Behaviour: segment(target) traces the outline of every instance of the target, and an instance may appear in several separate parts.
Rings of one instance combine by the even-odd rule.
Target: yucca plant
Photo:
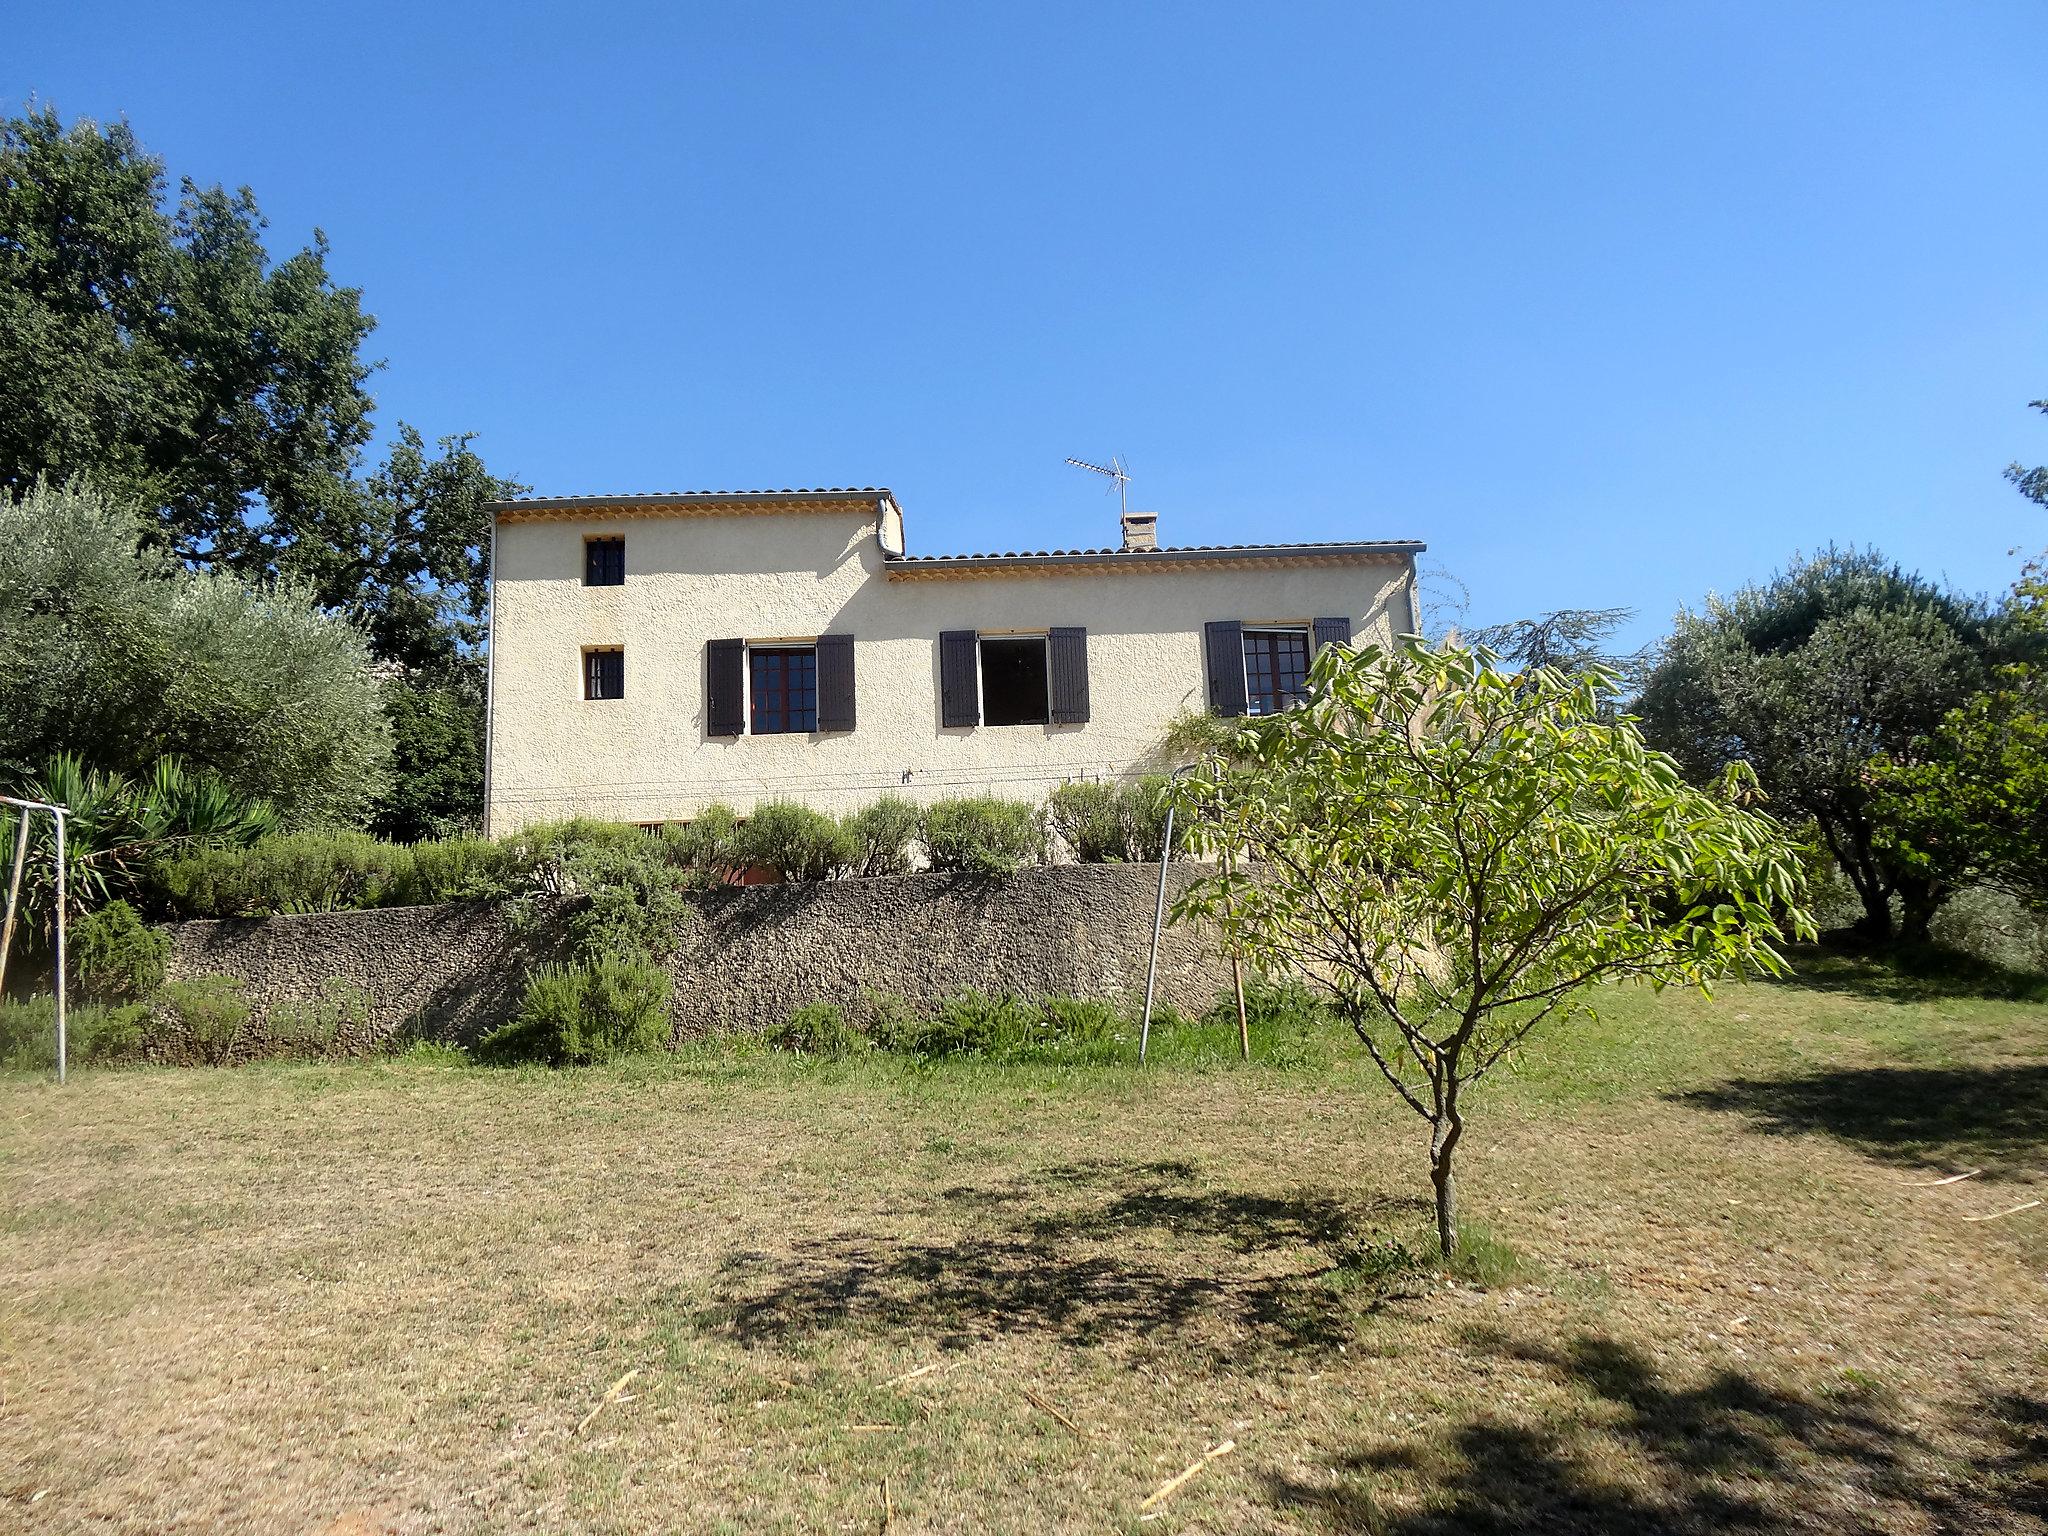
[[[66,807],[66,903],[69,922],[111,899],[133,894],[147,865],[167,855],[196,848],[243,846],[276,827],[276,816],[267,802],[241,797],[210,774],[188,770],[177,757],[160,757],[144,780],[86,766],[76,754],[62,753],[47,760],[41,772],[18,784],[15,795]],[[47,941],[55,911],[54,829],[47,815],[32,816],[28,861],[22,880],[23,913],[29,932]],[[0,858],[12,859],[17,813],[10,810],[0,817]]]

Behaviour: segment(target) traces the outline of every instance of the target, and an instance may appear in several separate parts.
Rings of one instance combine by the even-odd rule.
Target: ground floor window
[[[623,697],[623,650],[618,648],[589,649],[584,652],[584,686],[586,699],[595,700],[617,699]]]
[[[1304,628],[1245,629],[1243,639],[1248,713],[1254,716],[1269,715],[1301,703],[1306,697],[1306,679],[1309,663],[1309,635]]]
[[[991,726],[1041,724],[1050,722],[1047,647],[1045,636],[982,636],[979,641],[981,664],[981,710],[983,723]]]
[[[808,733],[817,729],[816,648],[804,647],[749,647],[751,716],[751,730],[753,734]]]

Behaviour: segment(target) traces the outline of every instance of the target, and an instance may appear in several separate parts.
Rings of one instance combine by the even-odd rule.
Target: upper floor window
[[[1050,721],[1047,639],[1043,636],[983,636],[980,641],[982,723],[990,726],[1044,724]]]
[[[590,539],[585,540],[586,559],[584,582],[586,586],[623,585],[625,577],[625,539],[621,536]]]
[[[1309,634],[1305,628],[1246,628],[1242,634],[1247,713],[1254,716],[1274,714],[1302,702],[1307,696],[1306,680],[1309,666]]]
[[[618,648],[586,649],[583,654],[584,670],[584,697],[594,701],[623,698],[623,650]]]
[[[808,733],[817,730],[817,652],[813,646],[748,647],[751,730],[753,734]]]

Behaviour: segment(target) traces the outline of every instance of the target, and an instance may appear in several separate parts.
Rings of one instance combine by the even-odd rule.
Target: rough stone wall
[[[869,880],[734,888],[696,896],[672,963],[675,1037],[770,1029],[799,1004],[818,1000],[857,1006],[868,991],[899,994],[915,1006],[928,1006],[963,988],[1025,996],[1069,995],[1133,1004],[1142,999],[1158,865],[1033,868],[998,882],[925,874]],[[468,1041],[506,1018],[517,1003],[526,969],[554,947],[515,940],[500,909],[475,903],[185,924],[173,927],[172,978],[221,973],[244,981],[259,1025],[280,1003],[311,1000],[331,981],[358,988],[370,998],[369,1046],[402,1031],[423,1038]],[[1229,967],[1206,932],[1169,925],[1160,950],[1159,997],[1190,1012],[1207,1006],[1229,981]],[[1195,874],[1181,866],[1169,873],[1169,898]]]

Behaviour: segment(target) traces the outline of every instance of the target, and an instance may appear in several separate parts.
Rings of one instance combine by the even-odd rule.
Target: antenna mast
[[[1110,468],[1076,458],[1070,457],[1064,461],[1068,464],[1104,476],[1113,481],[1120,499],[1120,516],[1128,513],[1127,496],[1127,486],[1131,478],[1128,473],[1126,463],[1118,456],[1112,456]]]

